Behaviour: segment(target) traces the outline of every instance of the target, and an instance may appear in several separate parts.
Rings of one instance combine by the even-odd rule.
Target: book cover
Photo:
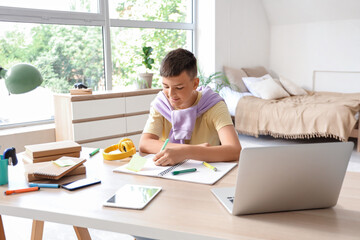
[[[53,162],[55,161],[46,162],[47,164],[38,168],[33,170],[33,175],[38,178],[42,178],[51,179],[57,180],[64,176],[68,173],[77,168],[81,165],[87,160],[83,158],[62,157],[56,161],[62,160],[60,161],[70,161],[71,165],[62,166],[58,166],[58,165]]]
[[[35,158],[47,156],[56,155],[73,152],[80,152],[81,150],[81,145],[73,141],[60,141],[58,142],[53,142],[40,144],[30,145],[26,145],[25,147],[25,151],[28,156],[34,159]]]
[[[47,165],[43,165],[45,164],[49,164],[46,162],[39,162],[41,163],[29,164],[25,165],[25,176],[26,176],[28,181],[30,182],[35,181],[40,181],[45,179],[42,177],[36,177],[33,172],[39,168]],[[86,174],[86,168],[84,164],[81,164],[80,166],[71,171],[67,173],[64,177],[77,175]],[[37,165],[38,164],[40,165]]]
[[[66,153],[55,155],[46,156],[42,157],[31,158],[30,155],[29,157],[25,151],[24,154],[22,156],[23,161],[27,163],[36,163],[45,162],[49,161],[56,160],[64,156],[71,157],[76,157],[74,158],[80,157],[80,152],[74,152]]]

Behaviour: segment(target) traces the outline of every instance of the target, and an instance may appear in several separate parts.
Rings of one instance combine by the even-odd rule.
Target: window
[[[156,60],[152,70],[154,74],[153,87],[160,87],[158,71],[161,60],[169,50],[181,47],[192,50],[194,41],[193,4],[191,0],[73,0],[60,1],[36,0],[32,1],[22,0],[0,0],[0,66],[7,69],[19,62],[29,63],[37,67],[43,75],[44,81],[42,86],[31,92],[19,95],[9,95],[2,79],[0,81],[0,128],[46,122],[52,122],[54,113],[53,106],[53,93],[68,93],[75,83],[81,82],[95,90],[116,89],[114,90],[134,89],[139,74],[143,69],[140,53],[143,46],[151,46],[154,50],[152,57]]]

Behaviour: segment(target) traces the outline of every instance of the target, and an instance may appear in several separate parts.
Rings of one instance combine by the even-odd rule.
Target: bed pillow
[[[242,68],[242,70],[246,73],[248,77],[260,77],[265,75],[269,73],[268,72],[265,68],[261,66],[256,66],[258,67],[246,68]]]
[[[270,100],[271,99],[276,99],[290,96],[282,87],[271,78],[266,79],[261,81],[251,82],[250,85],[251,89],[255,92],[252,92],[255,96],[255,93],[261,98]]]
[[[249,92],[245,92],[241,93],[242,92],[235,91],[228,87],[223,87],[219,92],[219,94],[224,100],[227,105],[229,112],[232,115],[230,116],[235,116],[236,109],[238,101],[243,97],[246,96],[251,96],[253,95]]]
[[[307,92],[302,88],[297,85],[288,79],[287,79],[282,76],[280,76],[280,82],[284,89],[291,95],[307,95]]]
[[[224,66],[224,71],[230,83],[234,85],[239,89],[236,89],[240,92],[249,92],[242,80],[243,77],[247,77],[246,73],[241,69],[229,68],[231,67]]]
[[[261,97],[253,90],[255,89],[252,89],[251,83],[262,81],[266,79],[272,79],[272,77],[268,74],[266,74],[260,77],[243,77],[242,79],[249,92],[250,92],[256,97]]]

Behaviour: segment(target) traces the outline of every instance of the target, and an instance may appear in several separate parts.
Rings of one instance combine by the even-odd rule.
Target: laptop
[[[236,187],[220,188],[214,188],[210,190],[228,211],[233,215],[238,215],[285,211],[324,208],[335,206],[337,202],[350,157],[354,146],[353,142],[333,142],[329,143],[299,144],[281,146],[262,147],[250,148],[245,148],[241,151],[236,182]]]

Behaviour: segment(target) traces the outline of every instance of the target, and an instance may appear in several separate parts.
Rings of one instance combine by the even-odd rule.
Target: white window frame
[[[48,24],[94,26],[101,26],[103,30],[104,58],[104,73],[106,81],[106,90],[112,90],[112,63],[111,50],[110,27],[144,28],[165,29],[188,30],[192,30],[192,51],[195,52],[195,34],[196,4],[197,0],[192,0],[192,23],[161,22],[149,21],[113,19],[110,19],[109,12],[109,5],[108,0],[98,0],[99,9],[99,13],[91,13],[53,10],[33,9],[14,7],[8,7],[0,6],[0,21],[11,22]],[[44,121],[14,124],[7,126],[0,127],[2,129],[13,127],[27,126],[31,125],[42,124]],[[53,120],[49,120],[48,122],[53,122]]]

